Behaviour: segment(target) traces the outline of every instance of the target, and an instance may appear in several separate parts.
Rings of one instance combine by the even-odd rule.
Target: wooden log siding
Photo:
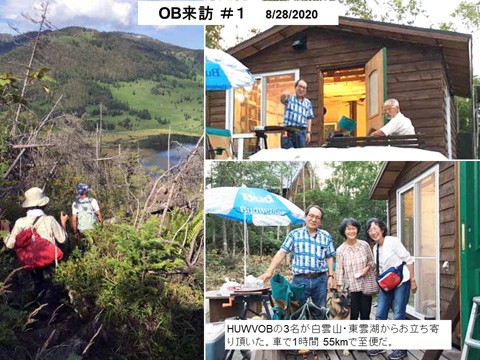
[[[207,126],[225,129],[225,113],[226,107],[225,91],[208,91],[206,96],[208,105],[206,109],[206,120]]]
[[[458,239],[457,200],[456,166],[454,162],[439,162],[439,219],[440,241],[439,245],[440,249],[440,312],[442,316],[453,299],[455,285],[458,285],[459,281],[457,277],[459,260],[458,255],[459,251],[457,237]],[[405,166],[389,193],[389,231],[394,237],[397,233],[397,207],[396,190],[419,176],[435,164],[430,162],[408,162]],[[445,271],[441,266],[445,260],[449,262],[449,270]]]
[[[267,47],[251,56],[240,59],[254,74],[296,69],[300,69],[300,77],[306,80],[309,85],[307,97],[311,100],[317,118],[312,125],[313,139],[311,146],[320,146],[323,141],[323,127],[318,118],[318,70],[330,70],[363,66],[382,47],[387,47],[387,87],[388,97],[398,99],[403,113],[410,118],[417,131],[425,134],[426,149],[438,151],[447,156],[445,112],[446,107],[444,87],[446,83],[446,75],[441,51],[438,47],[408,43],[377,37],[339,31],[334,28],[330,29],[310,27],[305,30]],[[207,126],[224,127],[225,103],[220,101],[218,92],[207,92],[211,109],[207,109]],[[307,49],[303,51],[295,51],[291,45],[295,36],[307,36]],[[452,136],[456,132],[452,124]],[[225,92],[219,92],[225,98]],[[456,157],[456,148],[452,152]]]

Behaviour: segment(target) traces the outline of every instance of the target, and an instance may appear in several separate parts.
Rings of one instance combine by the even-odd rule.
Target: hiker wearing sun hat
[[[26,216],[18,219],[15,224],[10,235],[6,237],[4,241],[7,248],[14,249],[17,236],[24,230],[30,227],[34,227],[39,236],[55,245],[55,242],[62,243],[66,242],[66,223],[68,219],[68,215],[62,212],[60,216],[61,225],[53,216],[46,215],[44,210],[50,199],[44,194],[43,190],[37,187],[34,187],[26,191],[24,195],[25,199],[21,206],[26,209]],[[32,279],[34,283],[36,296],[42,291],[46,289],[47,283],[44,274],[45,270],[50,270],[54,264],[36,268],[31,271]]]

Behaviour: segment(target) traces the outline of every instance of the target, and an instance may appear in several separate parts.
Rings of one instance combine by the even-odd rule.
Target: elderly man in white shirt
[[[384,102],[383,110],[385,117],[390,121],[381,128],[382,129],[377,130],[370,134],[370,136],[381,136],[404,135],[415,135],[415,130],[410,119],[406,117],[400,112],[399,103],[396,99],[390,99]]]

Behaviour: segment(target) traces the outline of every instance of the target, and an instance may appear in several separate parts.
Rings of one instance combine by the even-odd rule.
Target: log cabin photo
[[[399,101],[401,112],[411,120],[416,132],[423,140],[423,149],[437,152],[449,159],[463,157],[458,152],[458,138],[459,121],[456,109],[455,96],[472,98],[472,36],[468,34],[341,17],[338,26],[275,26],[231,48],[227,51],[249,68],[256,80],[252,86],[228,91],[206,91],[206,127],[228,129],[231,133],[235,151],[239,152],[239,158],[246,158],[259,150],[254,128],[281,125],[283,121],[284,105],[278,100],[284,91],[293,93],[295,80],[304,79],[308,85],[307,97],[312,103],[315,117],[312,126],[312,138],[308,147],[321,147],[333,135],[341,131],[339,123],[343,117],[355,122],[355,129],[349,134],[353,137],[367,137],[372,130],[381,128],[386,122],[382,112],[383,102],[391,97]],[[280,147],[281,132],[268,134],[268,149]],[[470,159],[476,152],[476,128],[467,147]]]
[[[480,170],[479,162],[385,162],[370,193],[371,200],[387,200],[389,233],[400,238],[408,250],[415,258],[415,273],[419,287],[416,295],[411,295],[407,310],[408,317],[414,319],[452,320],[452,342],[459,346],[464,346],[464,340],[471,314],[473,298],[480,295],[480,229],[479,225],[480,213],[480,194],[479,190]],[[480,350],[470,349],[468,359],[479,359]],[[472,335],[476,339],[480,338],[480,326],[478,319]]]

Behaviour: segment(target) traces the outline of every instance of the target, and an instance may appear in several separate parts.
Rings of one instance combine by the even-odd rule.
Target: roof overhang
[[[228,52],[240,60],[244,59],[310,27],[315,28],[333,29],[343,32],[354,33],[374,37],[387,38],[393,40],[440,48],[442,52],[446,69],[453,94],[464,97],[471,97],[472,83],[472,35],[468,34],[402,25],[344,17],[339,17],[339,25],[335,26],[330,25],[308,26],[275,26],[229,49]]]
[[[402,161],[395,161],[393,162],[384,162],[376,179],[375,182],[370,191],[369,197],[373,200],[388,200],[388,196],[389,192],[395,183],[397,179],[404,167],[406,162]]]

